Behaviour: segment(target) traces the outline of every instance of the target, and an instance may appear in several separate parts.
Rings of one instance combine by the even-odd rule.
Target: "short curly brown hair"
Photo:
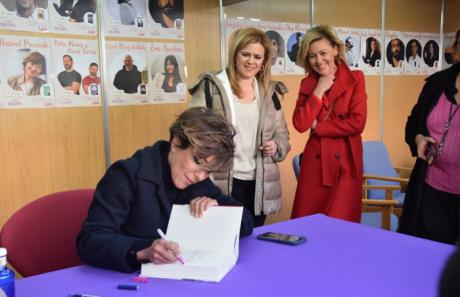
[[[228,122],[223,115],[218,112],[202,107],[196,107],[185,110],[170,127],[170,143],[175,136],[180,142],[179,149],[186,149],[191,145],[193,149],[193,153],[196,158],[200,160],[210,160],[210,163],[201,164],[212,172],[222,172],[230,170],[233,166],[233,162],[235,146],[234,141],[235,130]]]
[[[25,56],[22,62],[24,69],[28,62],[34,65],[40,65],[42,66],[42,70],[40,74],[45,74],[46,72],[46,60],[44,56],[40,52],[32,51],[34,52],[30,52],[27,56]]]

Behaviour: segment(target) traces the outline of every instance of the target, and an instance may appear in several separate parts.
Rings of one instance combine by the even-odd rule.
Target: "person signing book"
[[[202,107],[196,107],[184,111],[170,127],[170,140],[157,142],[153,145],[137,151],[132,157],[115,162],[107,171],[98,184],[87,217],[77,238],[77,250],[82,261],[93,266],[127,272],[138,270],[141,262],[152,262],[158,264],[175,262],[180,255],[180,248],[177,243],[161,239],[157,232],[158,228],[166,231],[173,204],[190,204],[191,214],[198,218],[202,217],[208,208],[222,205],[233,206],[241,206],[239,202],[223,194],[209,178],[210,173],[228,170],[233,165],[234,149],[234,130],[222,115]],[[244,208],[240,235],[245,236],[252,233],[253,224],[251,214]]]

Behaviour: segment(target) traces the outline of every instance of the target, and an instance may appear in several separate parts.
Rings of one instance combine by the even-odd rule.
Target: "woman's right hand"
[[[315,89],[313,93],[315,96],[321,100],[324,93],[330,89],[334,83],[336,71],[333,71],[329,74],[320,76],[317,84]]]
[[[421,135],[423,134],[417,134],[416,139],[415,137],[415,142],[417,146],[417,154],[418,158],[422,158],[420,159],[426,160],[425,153],[427,146],[427,145],[429,142],[433,144],[437,143],[436,142],[432,137]]]
[[[174,242],[161,239],[158,239],[153,242],[151,246],[137,252],[136,256],[139,261],[147,261],[152,262],[156,264],[163,264],[176,262],[177,258],[180,254],[180,250],[178,244]]]

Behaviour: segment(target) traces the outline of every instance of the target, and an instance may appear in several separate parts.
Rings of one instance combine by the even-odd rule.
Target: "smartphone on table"
[[[262,240],[278,243],[290,245],[298,245],[306,241],[306,237],[304,236],[294,235],[281,233],[271,232],[266,232],[257,236],[257,239]]]

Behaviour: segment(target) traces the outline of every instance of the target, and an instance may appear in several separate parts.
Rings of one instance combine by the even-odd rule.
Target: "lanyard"
[[[447,137],[448,132],[451,124],[451,122],[460,106],[460,104],[455,106],[457,107],[455,109],[452,114],[453,105],[455,105],[451,103],[450,107],[449,116],[444,126],[444,131],[440,142],[438,146],[437,154],[438,158],[440,156],[444,146],[445,141]]]

